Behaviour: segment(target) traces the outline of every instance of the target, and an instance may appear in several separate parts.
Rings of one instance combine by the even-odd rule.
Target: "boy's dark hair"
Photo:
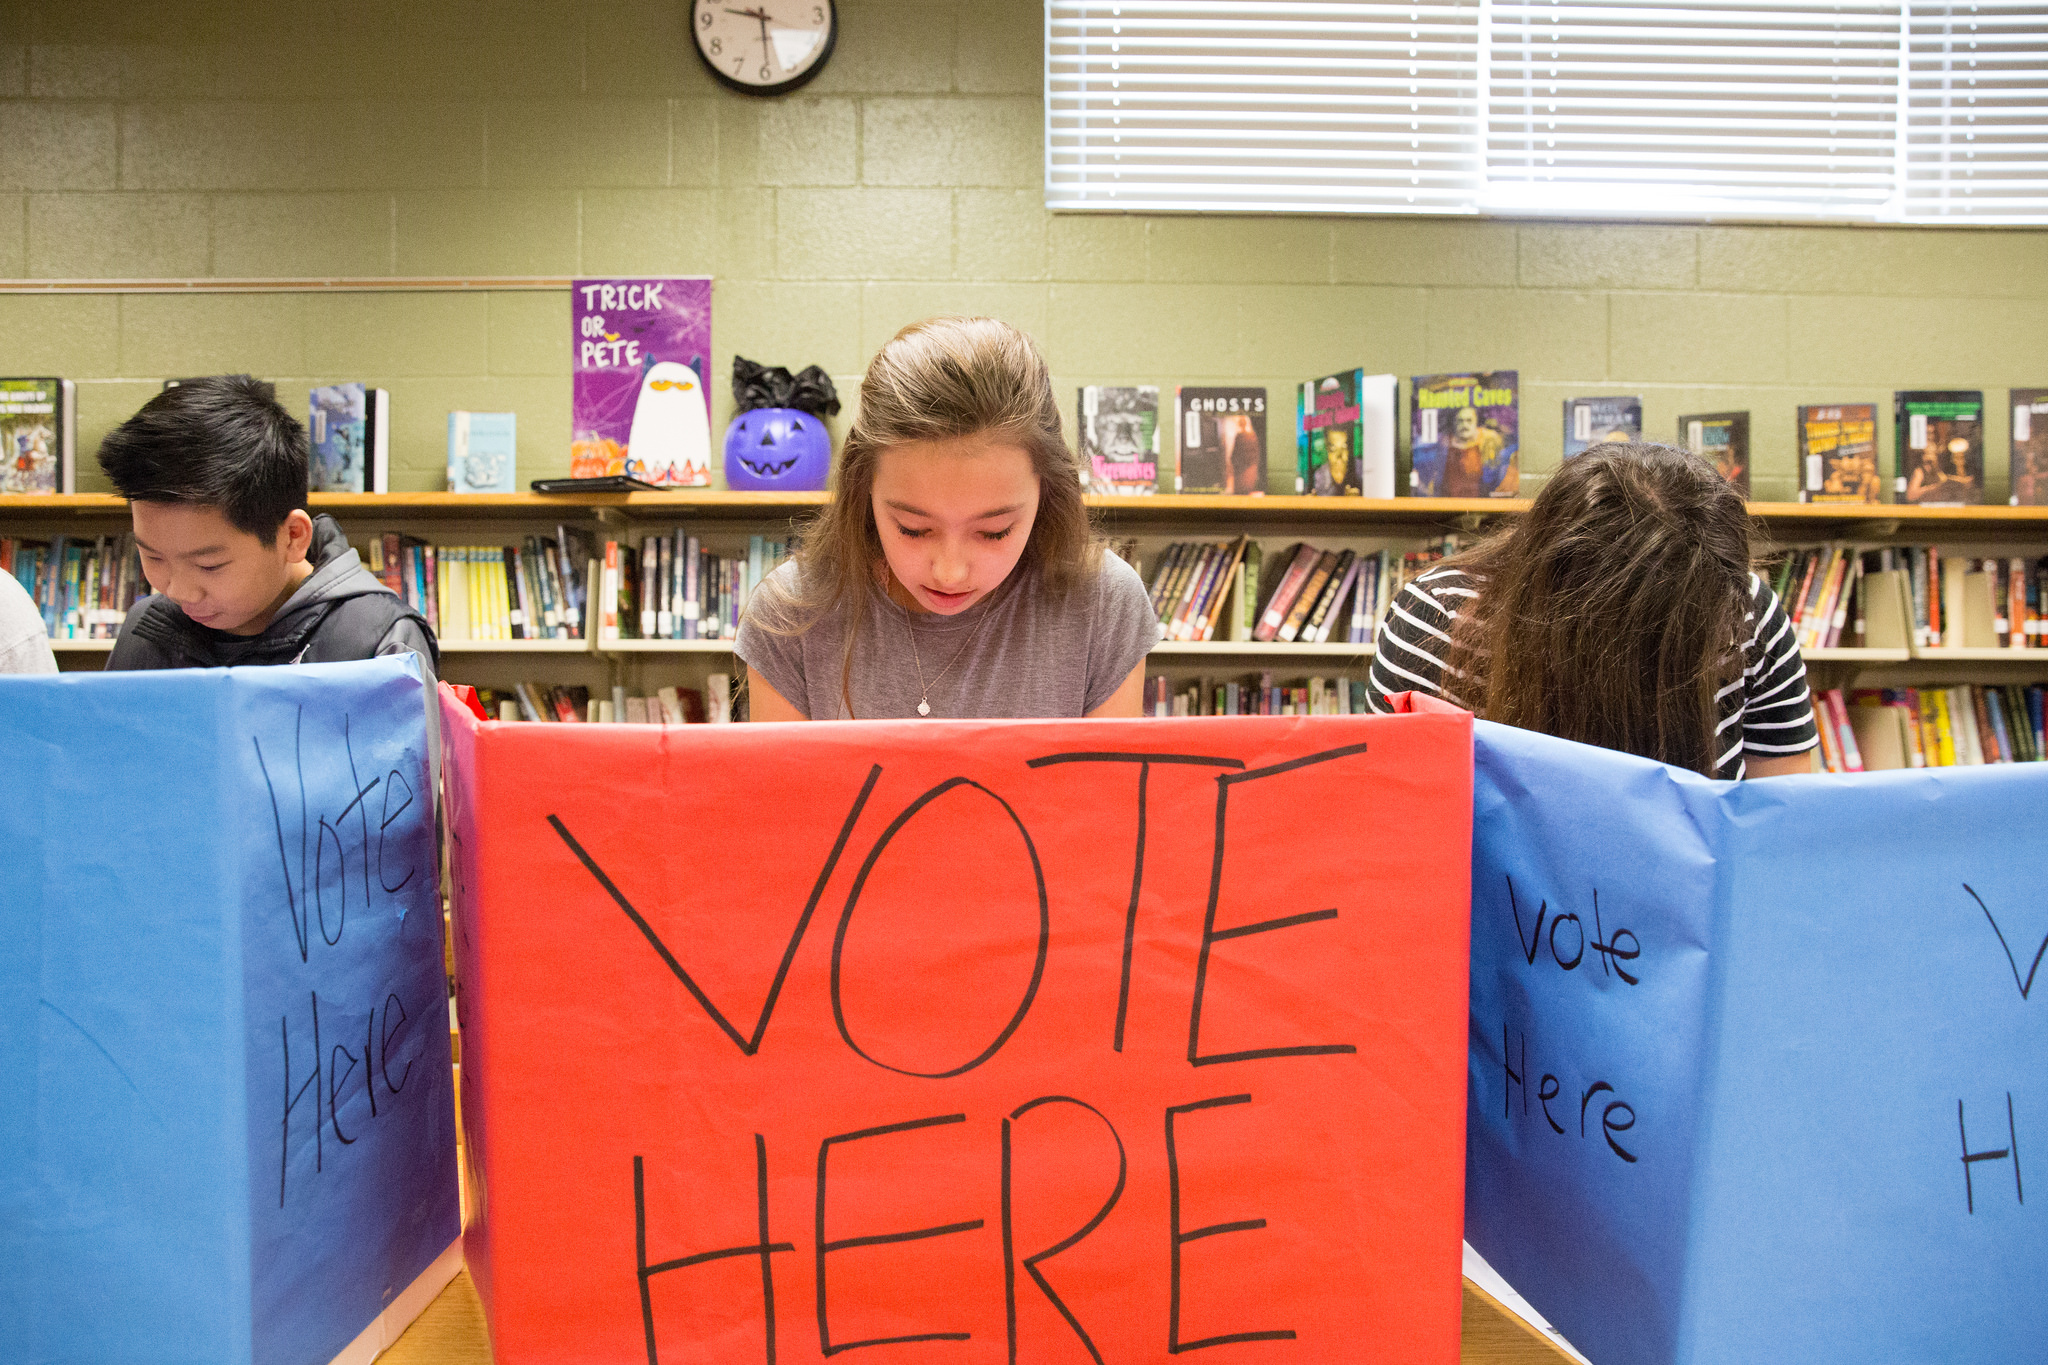
[[[304,426],[276,402],[274,386],[247,375],[225,375],[184,380],[156,396],[102,440],[98,459],[120,494],[130,500],[216,505],[235,527],[271,546],[290,511],[308,506],[308,455]]]

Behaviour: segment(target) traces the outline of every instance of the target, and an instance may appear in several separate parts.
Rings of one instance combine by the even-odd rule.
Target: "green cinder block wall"
[[[1350,365],[1403,375],[1465,367],[1521,370],[1528,487],[1558,461],[1564,397],[1640,392],[1650,436],[1671,438],[1680,412],[1745,407],[1753,411],[1757,497],[1793,497],[1793,408],[1798,402],[1875,401],[1887,415],[1895,387],[1983,387],[1989,399],[1990,496],[2004,497],[2008,385],[2048,385],[2048,232],[1215,216],[1050,215],[1042,198],[1042,7],[1033,0],[841,0],[840,46],[822,77],[797,95],[767,102],[724,92],[698,65],[681,0],[168,0],[15,0],[0,13],[0,278],[709,274],[715,277],[714,427],[723,430],[730,356],[828,368],[850,400],[867,356],[901,325],[939,311],[993,312],[1039,338],[1070,410],[1078,383],[1261,383],[1273,390],[1275,489],[1291,488],[1293,384]],[[166,377],[240,369],[271,377],[295,409],[313,384],[360,378],[394,392],[394,486],[440,487],[449,408],[517,410],[522,478],[567,471],[569,303],[566,293],[0,295],[0,373],[58,373],[81,381],[81,489],[106,487],[89,452]]]

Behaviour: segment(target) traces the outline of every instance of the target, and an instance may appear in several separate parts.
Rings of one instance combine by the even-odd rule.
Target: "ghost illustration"
[[[709,478],[710,436],[705,394],[695,372],[684,363],[664,361],[653,364],[643,377],[629,431],[625,472],[646,482],[667,486],[708,484]]]

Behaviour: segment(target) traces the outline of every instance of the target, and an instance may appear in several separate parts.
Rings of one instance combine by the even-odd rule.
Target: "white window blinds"
[[[1920,0],[1635,0],[1430,0],[1413,3],[1284,3],[1279,0],[1047,0],[1047,204],[1058,209],[1242,210],[2015,223],[2048,223],[2048,0],[1925,3]]]
[[[1483,171],[1471,132],[1481,88],[1473,58],[1479,35],[1480,0],[1417,0],[1413,3],[1281,3],[1265,0],[1097,3],[1051,0],[1047,36],[1047,177],[1049,206],[1063,208],[1468,212]]]
[[[1494,0],[1487,131],[1487,186],[1481,207],[1497,211],[1661,213],[1691,216],[1841,216],[1873,213],[1893,197],[1899,6],[1862,0],[1797,5],[1701,0],[1615,5],[1573,0]]]
[[[1914,220],[2048,223],[2048,6],[1985,0],[1973,4],[1910,4],[1906,85],[1909,112],[1903,129],[1905,216]]]

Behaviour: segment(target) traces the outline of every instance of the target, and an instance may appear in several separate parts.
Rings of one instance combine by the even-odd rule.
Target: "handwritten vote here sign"
[[[1861,1365],[1882,1361],[2018,1362],[2048,1360],[2048,896],[2048,769],[2030,765],[1719,784],[1637,758],[1480,722],[1476,730],[1467,1239],[1595,1365]]]
[[[455,933],[462,993],[465,1152],[475,1213],[465,1244],[501,1365],[782,1361],[1163,1362],[1174,1356],[1261,1363],[1456,1360],[1470,797],[1470,719],[1462,714],[1287,720],[864,723],[672,728],[479,724],[444,692]]]
[[[412,658],[290,668],[0,677],[0,1095],[0,1360],[107,1365],[325,1365],[353,1343],[459,1235],[448,1026],[422,679]]]

